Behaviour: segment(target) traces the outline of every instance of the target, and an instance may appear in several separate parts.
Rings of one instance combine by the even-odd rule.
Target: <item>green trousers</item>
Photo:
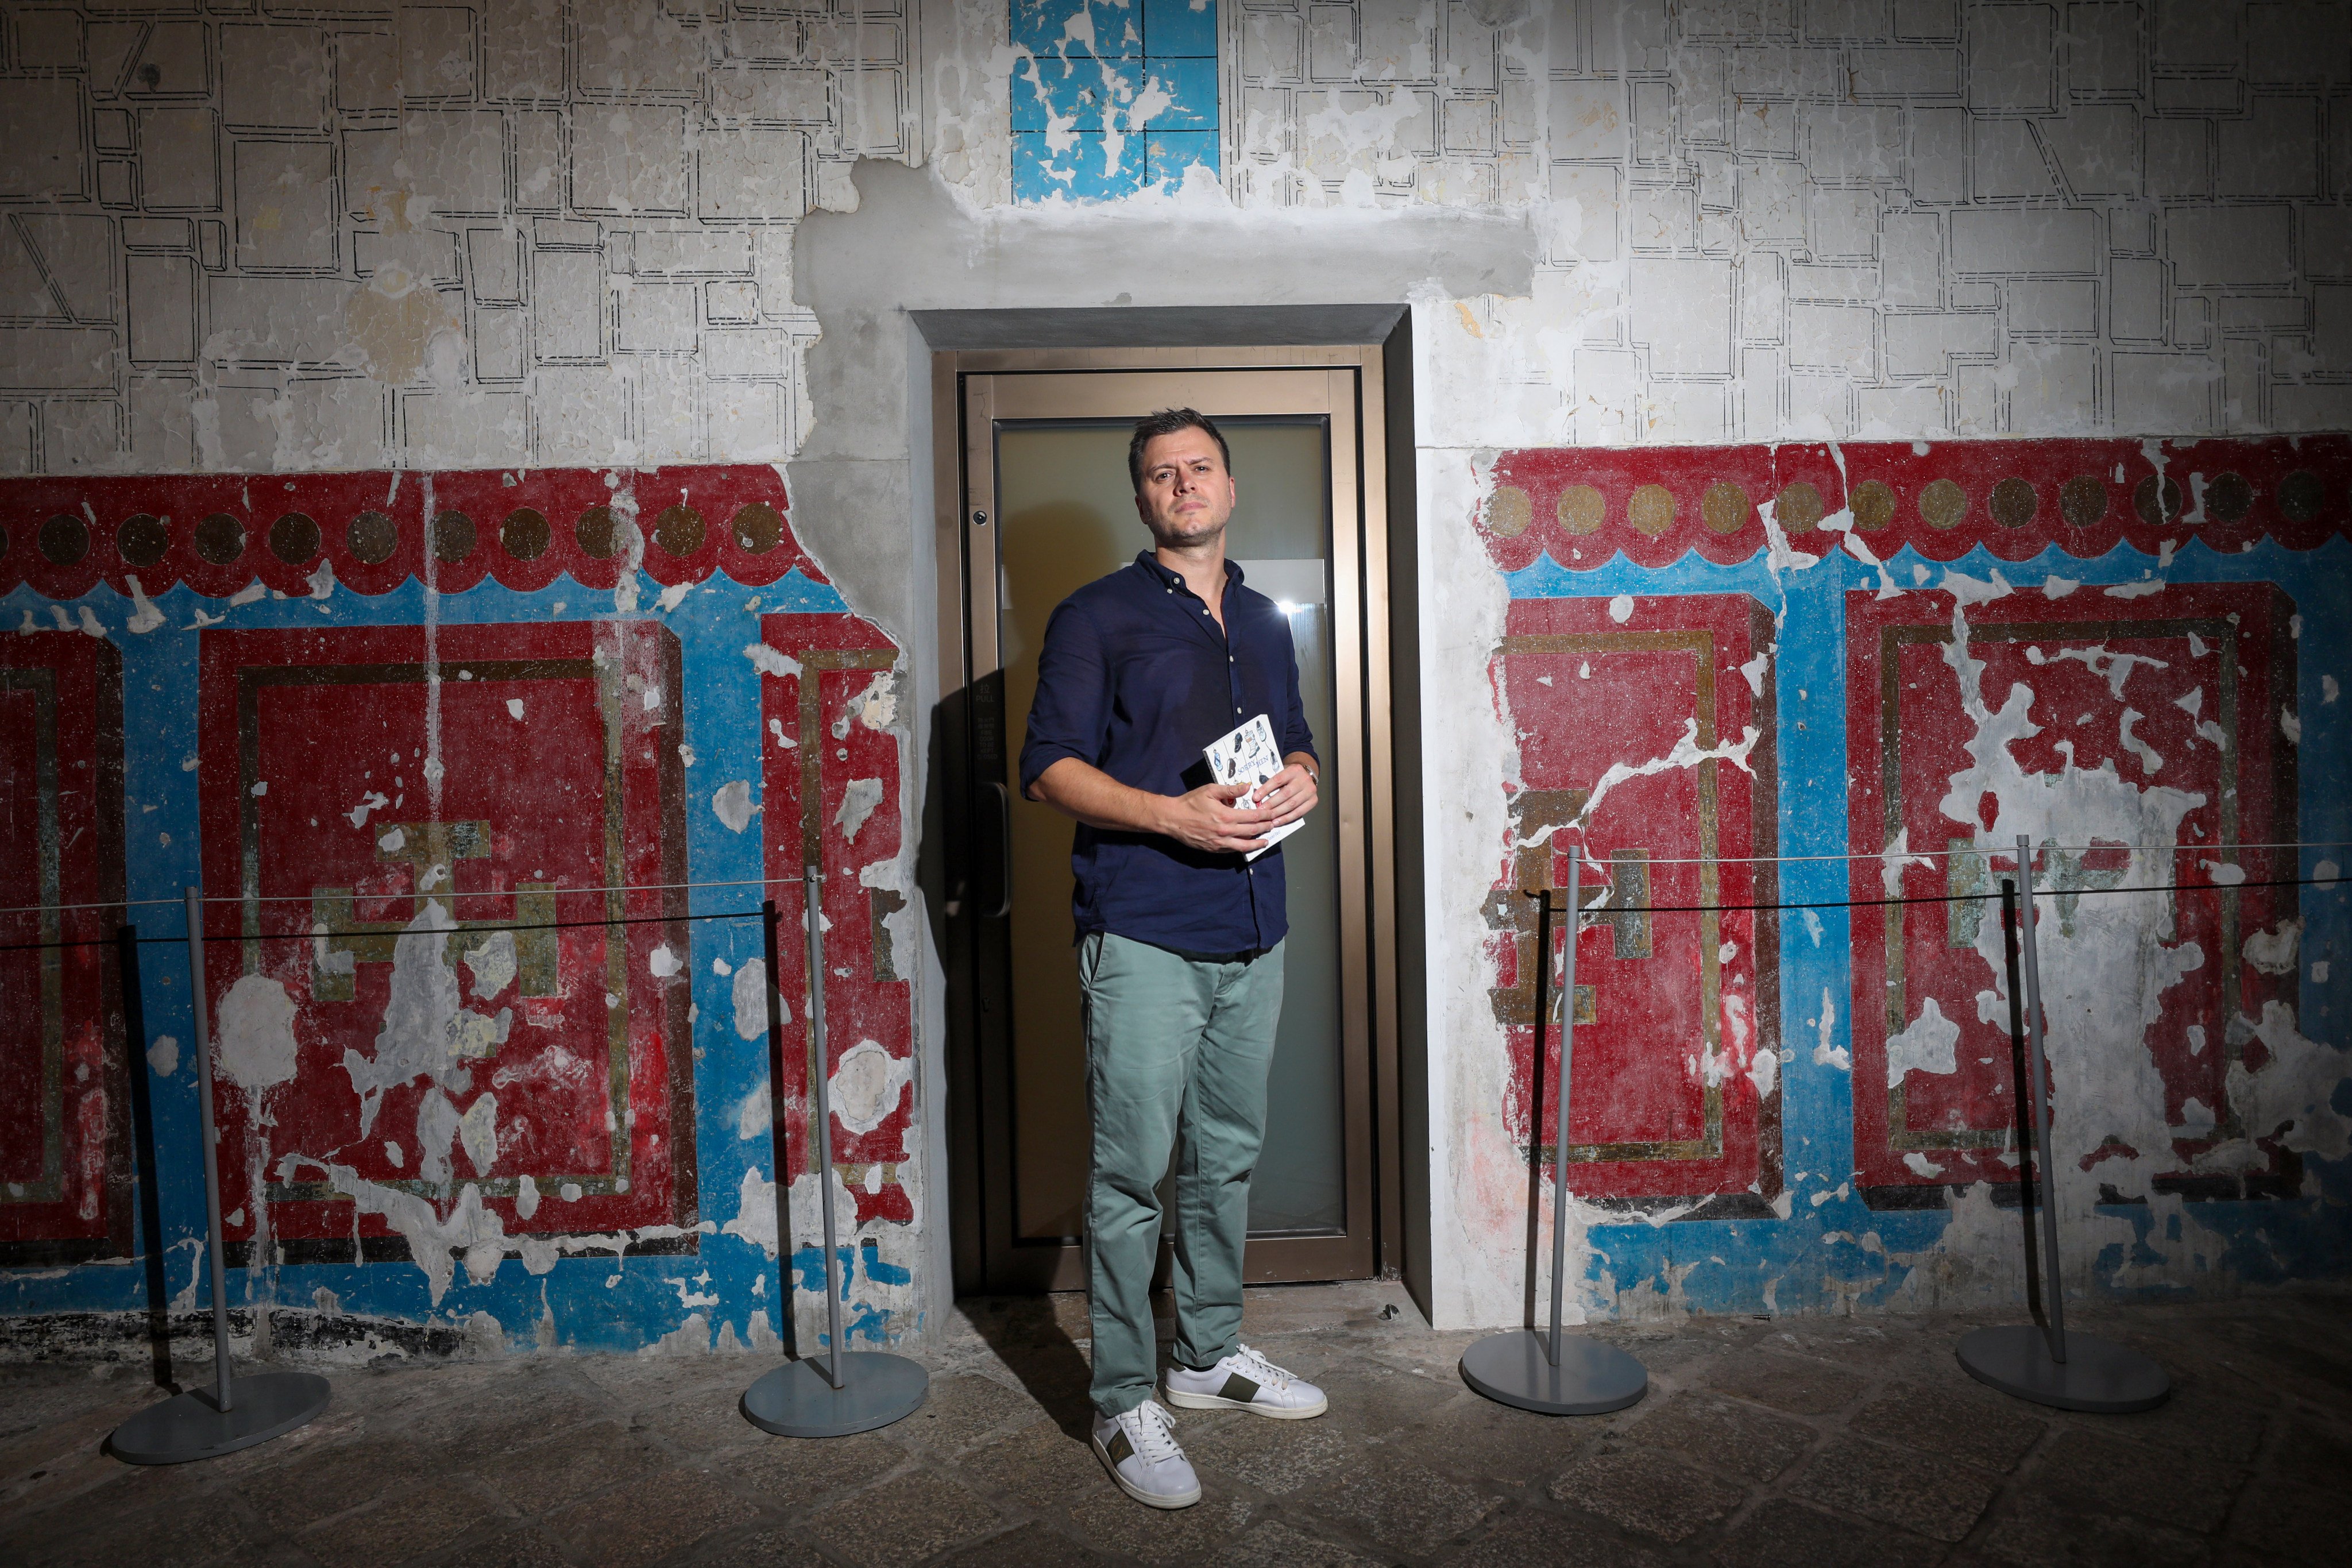
[[[1087,1207],[1094,1405],[1104,1415],[1119,1415],[1154,1396],[1157,1367],[1150,1290],[1163,1222],[1158,1188],[1175,1152],[1174,1289],[1179,1363],[1207,1368],[1234,1349],[1242,1320],[1242,1271],[1251,1182],[1265,1129],[1267,1082],[1284,990],[1282,945],[1248,963],[1201,963],[1115,934],[1085,937],[1079,952],[1088,1055],[1088,1091],[1093,1127]]]

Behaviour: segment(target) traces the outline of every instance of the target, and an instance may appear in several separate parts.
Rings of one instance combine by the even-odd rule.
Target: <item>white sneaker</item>
[[[1302,1419],[1318,1416],[1328,1409],[1328,1399],[1320,1390],[1276,1366],[1244,1344],[1237,1344],[1234,1352],[1203,1372],[1171,1365],[1166,1375],[1166,1394],[1170,1404],[1192,1409],[1240,1409],[1278,1419]]]
[[[1136,1500],[1150,1507],[1173,1510],[1198,1503],[1202,1494],[1197,1477],[1172,1435],[1172,1419],[1156,1401],[1149,1400],[1118,1417],[1096,1416],[1091,1445],[1120,1489]]]

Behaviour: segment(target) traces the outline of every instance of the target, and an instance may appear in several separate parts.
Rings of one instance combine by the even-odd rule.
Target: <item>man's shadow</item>
[[[1083,1292],[1032,1297],[973,1297],[958,1301],[956,1309],[1052,1419],[1068,1435],[1081,1439],[1090,1436],[1093,1412],[1089,1393],[1092,1366],[1070,1328],[1071,1316],[1083,1324],[1086,1307]]]
[[[950,997],[946,1042],[950,1084],[948,1124],[951,1172],[946,1207],[958,1239],[959,1274],[978,1272],[978,1258],[962,1255],[976,1244],[984,1222],[975,1179],[984,1136],[1009,1137],[1006,1127],[983,1130],[981,1110],[979,1017],[971,1005],[977,964],[1002,958],[981,948],[966,906],[1001,883],[1009,869],[995,858],[1002,847],[990,834],[974,832],[970,817],[970,773],[963,756],[977,725],[996,725],[1003,696],[1001,674],[975,686],[950,693],[932,710],[917,860],[917,879],[935,950],[940,954]],[[1084,1322],[1084,1296],[1074,1292],[1061,1297],[967,1296],[954,1308],[1064,1430],[1081,1437],[1090,1431],[1090,1364],[1069,1324]]]

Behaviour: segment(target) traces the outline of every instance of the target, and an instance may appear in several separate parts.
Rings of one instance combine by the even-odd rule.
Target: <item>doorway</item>
[[[1364,440],[1368,414],[1379,430],[1377,349],[1260,352],[1278,363],[1151,365],[1150,351],[963,353],[956,369],[962,500],[957,542],[966,700],[946,771],[950,810],[963,815],[963,897],[953,900],[949,1016],[962,1038],[956,1090],[969,1101],[956,1164],[959,1289],[1011,1293],[1084,1288],[1083,1215],[1089,1132],[1072,917],[1071,821],[1018,794],[1017,766],[1046,618],[1069,592],[1129,563],[1150,541],[1135,512],[1125,458],[1132,421],[1160,407],[1193,406],[1217,420],[1230,446],[1239,497],[1228,533],[1228,557],[1288,616],[1308,720],[1324,763],[1321,808],[1284,846],[1291,927],[1265,1150],[1253,1182],[1245,1277],[1254,1283],[1369,1278],[1379,1265],[1374,1144],[1381,939],[1393,926],[1372,916],[1388,826],[1385,648],[1370,632],[1386,620],[1379,442]]]

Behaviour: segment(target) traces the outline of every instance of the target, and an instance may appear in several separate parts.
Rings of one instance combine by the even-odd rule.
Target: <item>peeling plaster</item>
[[[769,1027],[769,985],[763,959],[749,960],[735,971],[731,983],[732,1026],[738,1037],[746,1041],[765,1039]],[[779,996],[777,1012],[782,1022],[789,1023],[792,1012],[784,998]]]
[[[395,941],[390,1001],[371,1056],[346,1049],[341,1064],[361,1099],[361,1134],[372,1130],[382,1096],[386,1090],[428,1077],[443,1087],[464,1082],[469,1075],[458,1058],[488,1056],[509,1033],[509,1011],[486,1016],[462,1007],[457,977],[443,955],[455,921],[442,904],[426,900]]]
[[[715,792],[711,799],[712,811],[731,832],[741,834],[749,826],[751,818],[761,808],[751,800],[750,781],[738,779],[726,782]]]
[[[296,1008],[281,982],[260,974],[241,975],[217,1005],[215,1056],[216,1070],[255,1096],[295,1076],[298,1048],[293,1028]]]

